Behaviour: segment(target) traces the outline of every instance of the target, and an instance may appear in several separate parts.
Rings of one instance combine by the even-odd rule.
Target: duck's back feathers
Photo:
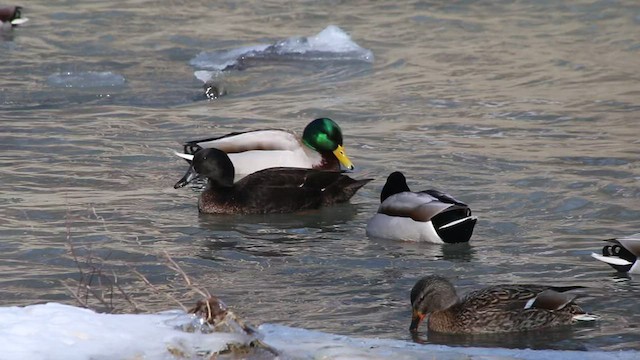
[[[362,187],[372,179],[355,180],[338,172],[325,171],[309,169],[281,168],[270,168],[255,173],[244,178],[235,184],[234,191],[239,194],[244,194],[241,198],[244,202],[243,207],[247,213],[279,213],[310,209],[313,209],[347,201]]]
[[[576,286],[556,287],[540,285],[512,285],[508,284],[491,286],[471,292],[465,296],[463,302],[466,307],[470,307],[476,309],[492,309],[515,310],[535,307],[553,310],[551,303],[552,298],[550,294],[538,300],[538,296],[546,291],[550,291],[556,294],[560,294],[564,292],[581,288],[581,286]]]
[[[239,213],[248,214],[286,213],[318,208],[348,201],[361,187],[372,179],[356,180],[337,172],[308,169],[284,168],[269,168],[249,175],[235,183],[232,187],[224,188],[211,187],[204,192],[199,205],[200,212],[223,214]]]
[[[184,144],[184,153],[193,155],[199,150],[205,148],[216,148],[221,150],[228,154],[254,150],[287,150],[291,151],[302,146],[294,133],[284,130],[263,129],[265,130],[257,130],[242,132],[236,132],[217,137],[189,141]]]
[[[467,207],[468,205],[454,198],[454,197],[447,193],[442,192],[438,190],[432,189],[428,189],[430,190],[425,190],[420,193],[425,193],[431,196],[444,203],[454,204],[460,206]]]
[[[443,202],[434,197],[426,192],[402,192],[389,197],[379,206],[378,213],[392,216],[407,217],[419,222],[425,222],[430,221],[436,215],[444,210],[453,207],[452,203]]]

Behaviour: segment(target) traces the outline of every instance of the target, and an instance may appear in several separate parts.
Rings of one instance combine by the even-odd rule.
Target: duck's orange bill
[[[410,331],[413,332],[417,332],[420,324],[423,320],[425,316],[426,315],[416,310],[413,310],[412,317],[412,319],[410,327]]]

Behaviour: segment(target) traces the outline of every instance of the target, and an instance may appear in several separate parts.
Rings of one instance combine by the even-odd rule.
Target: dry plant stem
[[[195,286],[192,282],[188,276],[184,271],[170,256],[167,251],[163,252],[165,258],[169,263],[169,268],[179,273],[190,287],[199,294],[205,299],[211,297],[208,291],[204,291]]]
[[[181,302],[177,299],[169,294],[163,292],[150,282],[145,276],[135,269],[132,269],[133,272],[146,284],[153,290],[157,293],[163,295],[180,306],[185,312],[187,312],[188,308]]]
[[[116,274],[113,270],[112,273],[114,280],[114,284],[116,288],[117,288],[119,292],[132,307],[133,305],[134,312],[138,313],[142,311],[142,310],[138,305],[124,290],[120,285]]]
[[[111,251],[106,257],[102,258],[94,256],[90,248],[84,257],[80,257],[78,251],[71,238],[71,229],[69,221],[69,212],[67,212],[66,227],[66,242],[72,258],[76,265],[81,278],[76,282],[75,291],[68,281],[62,283],[83,308],[91,308],[90,301],[90,296],[96,300],[110,312],[117,311],[115,302],[116,296],[115,288],[117,291],[133,309],[136,312],[140,312],[140,308],[121,286],[115,272],[111,271],[111,277],[104,273],[106,262],[111,256]],[[98,216],[94,208],[92,208],[93,215],[102,221],[105,228],[104,219]]]

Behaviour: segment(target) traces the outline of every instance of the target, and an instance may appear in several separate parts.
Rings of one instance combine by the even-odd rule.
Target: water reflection
[[[473,260],[476,251],[470,242],[465,243],[447,244],[435,244],[423,242],[403,241],[399,241],[372,237],[368,237],[370,242],[369,251],[376,253],[380,253],[391,254],[396,257],[411,256],[418,256],[426,259],[439,260],[443,260],[455,262],[469,262]]]
[[[425,333],[420,332],[412,334],[412,338],[414,342],[424,344],[439,344],[453,346],[496,347],[512,348],[549,349],[578,350],[588,350],[588,346],[570,340],[576,337],[577,331],[570,327],[561,327],[524,332],[513,333],[461,335],[445,334],[433,332]]]
[[[343,204],[290,214],[275,214],[261,215],[257,214],[241,215],[221,215],[199,214],[198,221],[200,227],[214,232],[223,231],[234,231],[247,236],[258,236],[271,233],[298,235],[304,235],[318,230],[323,231],[331,231],[351,221],[364,207],[348,203]]]
[[[329,233],[333,234],[350,231],[350,223],[361,210],[361,206],[347,203],[293,214],[245,215],[220,215],[200,214],[198,218],[200,228],[207,230],[199,235],[205,237],[201,242],[203,248],[199,256],[210,259],[219,259],[216,253],[222,250],[231,250],[255,256],[278,257],[300,255],[305,252],[305,243],[322,242],[322,233]]]

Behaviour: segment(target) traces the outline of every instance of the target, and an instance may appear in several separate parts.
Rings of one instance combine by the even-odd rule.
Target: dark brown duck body
[[[595,316],[587,314],[573,301],[576,295],[563,293],[577,288],[580,286],[558,287],[535,285],[498,285],[471,292],[464,299],[459,299],[451,283],[439,276],[426,276],[418,281],[412,290],[411,295],[413,314],[410,330],[416,332],[422,319],[429,315],[427,323],[429,331],[454,334],[473,334],[515,332],[534,330],[543,328],[570,325],[580,320],[596,320]]]
[[[259,171],[249,175],[233,184],[234,168],[227,155],[221,150],[211,148],[198,151],[194,157],[190,170],[175,187],[183,186],[198,176],[208,177],[208,186],[199,199],[198,206],[200,212],[212,214],[254,214],[287,213],[317,208],[347,201],[363,186],[372,179],[355,180],[338,172],[295,168],[271,168]]]

